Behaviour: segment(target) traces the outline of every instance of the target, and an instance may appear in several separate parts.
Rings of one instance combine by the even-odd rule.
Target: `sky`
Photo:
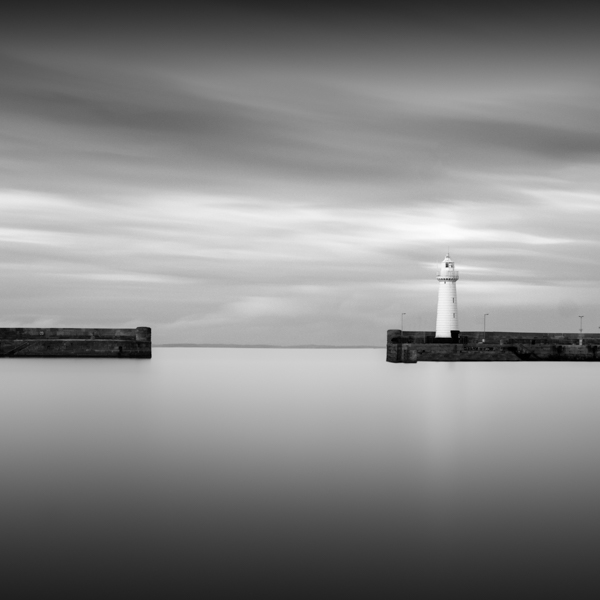
[[[461,275],[457,285],[460,330],[481,330],[486,312],[488,330],[577,332],[582,314],[584,332],[600,332],[600,248],[600,45],[595,16],[571,7],[565,14],[501,8],[463,11],[429,3],[426,9],[347,8],[337,11],[309,6],[243,9],[225,2],[218,11],[151,5],[136,10],[107,6],[69,11],[29,5],[3,17],[0,32],[0,326],[152,327],[154,343],[385,345],[386,329],[399,328],[402,312],[406,330],[434,330],[437,299],[436,272],[448,248]]]

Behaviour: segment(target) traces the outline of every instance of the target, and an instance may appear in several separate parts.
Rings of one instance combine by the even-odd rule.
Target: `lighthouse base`
[[[445,337],[435,337],[435,343],[453,343],[455,344],[459,342],[459,338],[460,332],[459,330],[451,330],[450,335],[451,336]]]

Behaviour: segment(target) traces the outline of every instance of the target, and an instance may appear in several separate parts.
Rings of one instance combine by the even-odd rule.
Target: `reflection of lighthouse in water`
[[[455,271],[454,264],[448,253],[442,263],[437,278],[439,285],[437,314],[436,329],[436,338],[451,338],[454,330],[458,335],[458,312],[456,286],[456,282],[459,278],[459,272]]]

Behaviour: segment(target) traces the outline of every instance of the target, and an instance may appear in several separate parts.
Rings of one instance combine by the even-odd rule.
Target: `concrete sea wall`
[[[0,328],[0,357],[90,357],[123,358],[151,358],[151,329],[147,327],[138,327],[134,329],[78,328]]]
[[[456,339],[439,340],[435,338],[435,332],[405,332],[398,330],[388,330],[387,351],[387,362],[413,363],[419,361],[600,361],[600,334],[525,333],[519,332],[485,332],[461,332]]]

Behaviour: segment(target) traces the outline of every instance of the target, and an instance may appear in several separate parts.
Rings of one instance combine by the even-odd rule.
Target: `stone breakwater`
[[[0,357],[88,357],[111,358],[151,358],[151,330],[148,326],[128,329],[69,328],[0,328]]]
[[[435,332],[387,330],[387,362],[395,362],[414,363],[420,361],[600,361],[600,334],[525,333],[519,332],[459,332],[455,337],[442,340],[435,338]]]

